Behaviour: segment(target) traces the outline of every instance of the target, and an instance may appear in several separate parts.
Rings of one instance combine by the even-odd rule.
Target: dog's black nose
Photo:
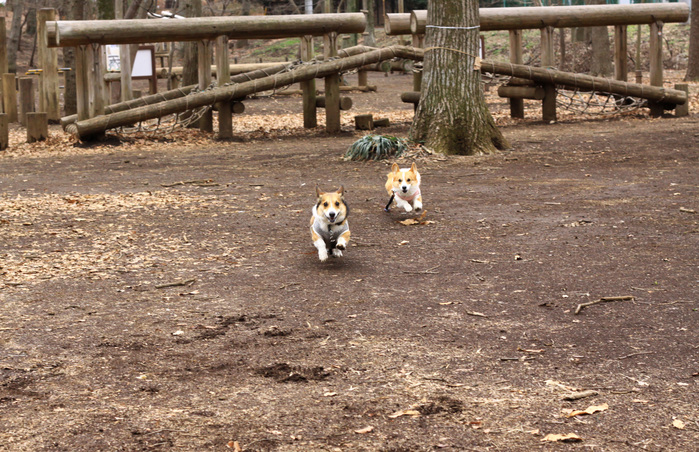
[[[403,187],[402,190],[404,193],[408,191],[408,188],[407,187]]]

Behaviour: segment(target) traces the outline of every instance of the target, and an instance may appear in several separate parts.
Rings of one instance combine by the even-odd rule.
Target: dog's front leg
[[[420,195],[418,195],[415,200],[413,204],[413,207],[416,212],[419,211],[421,211],[423,206],[422,203],[422,199]]]
[[[336,248],[333,250],[333,254],[337,257],[342,257],[342,250],[345,250],[347,246],[350,239],[350,231],[348,230],[339,236],[336,244]]]
[[[313,245],[317,248],[320,261],[325,262],[328,258],[328,254],[326,245],[324,241],[313,229],[311,226],[311,236],[312,234]]]
[[[395,198],[396,204],[398,208],[403,208],[406,212],[410,212],[414,209],[413,208],[410,203],[404,200],[397,196]]]

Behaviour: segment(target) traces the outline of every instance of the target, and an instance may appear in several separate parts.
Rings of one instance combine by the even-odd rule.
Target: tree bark
[[[374,0],[363,0],[363,8],[366,12],[367,16],[367,23],[366,30],[364,35],[363,44],[370,47],[376,47],[375,32]]]
[[[76,71],[75,47],[67,47],[63,49],[63,55],[64,65],[72,70],[65,73],[64,108],[65,115],[73,115],[77,113]],[[85,2],[81,0],[64,0],[62,7],[62,16],[70,20],[82,20],[85,18],[84,11]]]
[[[198,42],[186,42],[184,45],[184,53],[183,62],[184,72],[182,78],[182,83],[185,85],[189,85],[198,83]],[[201,0],[185,0],[183,14],[186,17],[200,17],[202,13],[202,4]]]
[[[685,78],[686,82],[691,80],[698,81],[699,79],[699,0],[692,0],[690,36],[689,43],[688,69]]]
[[[12,4],[12,9],[13,15],[8,42],[7,54],[8,68],[9,72],[16,73],[17,69],[17,53],[19,48],[19,44],[21,36],[22,21],[22,17],[24,9],[24,0],[14,0]]]
[[[605,26],[601,27],[595,27],[591,28],[591,44],[592,52],[590,72],[592,75],[605,76],[610,76],[613,72],[612,63],[613,59],[610,47],[608,28]],[[588,0],[588,4],[604,4],[606,0]]]
[[[509,144],[497,127],[485,103],[481,84],[479,50],[479,13],[477,0],[446,0],[429,2],[425,43],[425,54],[421,98],[411,130],[411,138],[440,153],[465,155],[488,154],[500,149],[508,148]]]

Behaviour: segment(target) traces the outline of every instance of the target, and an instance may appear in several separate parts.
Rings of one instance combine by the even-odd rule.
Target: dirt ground
[[[491,106],[514,149],[496,155],[479,157],[418,156],[426,214],[414,225],[399,222],[416,216],[382,210],[387,198],[382,186],[390,162],[346,162],[340,156],[361,135],[348,125],[339,137],[315,131],[257,129],[224,143],[193,132],[172,135],[164,142],[136,139],[121,143],[71,146],[56,129],[46,148],[15,146],[0,157],[0,450],[110,451],[123,450],[364,451],[491,450],[691,451],[699,445],[698,185],[699,117],[649,119],[643,113],[609,119],[578,118],[543,125],[535,108],[522,122],[503,119],[504,102],[494,100]],[[344,257],[320,263],[307,231],[316,183],[326,190],[345,185],[353,237]],[[394,75],[377,79],[378,93],[352,93],[356,106],[345,118],[362,111],[391,111],[396,124],[380,133],[406,136],[412,107],[400,104],[396,94],[410,86],[409,76]],[[255,116],[271,124],[284,114],[300,111],[300,98],[251,100],[240,124]],[[623,295],[633,298],[587,305],[575,312],[581,304]],[[555,443],[550,434],[579,436]],[[580,391],[591,391],[585,398],[564,399]]]

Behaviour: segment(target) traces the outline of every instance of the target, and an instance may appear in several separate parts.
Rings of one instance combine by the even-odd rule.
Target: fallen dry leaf
[[[685,424],[682,420],[678,419],[676,419],[672,422],[672,426],[675,428],[679,429],[683,429],[685,428]]]
[[[408,219],[398,222],[400,223],[407,226],[410,225],[418,224],[419,222],[418,220],[414,219]]]
[[[355,430],[354,432],[358,434],[364,434],[369,433],[374,430],[374,427],[372,426],[368,426],[361,429]]]
[[[227,447],[233,449],[234,451],[235,452],[242,452],[242,449],[238,442],[239,441],[230,441],[227,443]]]
[[[589,415],[599,412],[607,410],[609,408],[608,404],[604,403],[604,404],[596,406],[591,406],[589,407],[585,410],[575,410],[570,412],[567,416],[568,417],[572,417],[580,415],[588,414]]]
[[[548,434],[540,441],[545,442],[579,442],[584,440],[577,435],[573,433],[566,434]]]

